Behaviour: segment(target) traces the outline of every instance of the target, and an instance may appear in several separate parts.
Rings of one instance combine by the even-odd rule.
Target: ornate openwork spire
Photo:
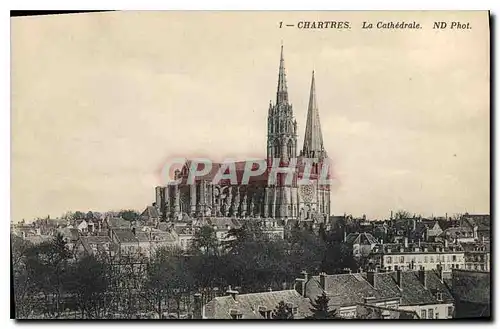
[[[279,73],[277,91],[277,104],[288,104],[288,95],[286,77],[285,69],[284,65],[283,46],[282,44],[281,47],[281,53],[280,58]]]

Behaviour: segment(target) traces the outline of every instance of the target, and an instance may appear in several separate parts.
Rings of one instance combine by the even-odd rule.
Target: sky
[[[346,213],[371,218],[388,217],[391,210],[402,209],[425,216],[461,213],[490,213],[489,40],[487,12],[309,12],[118,12],[11,18],[11,212],[13,221],[47,216],[56,217],[67,211],[143,209],[154,201],[154,187],[162,183],[161,168],[170,158],[207,156],[214,159],[266,157],[267,112],[270,100],[275,100],[280,48],[283,42],[289,95],[298,124],[300,149],[303,142],[312,69],[315,70],[316,91],[325,148],[335,164],[336,179],[331,201],[333,215]],[[349,21],[352,29],[304,30],[279,27],[279,22],[319,21]],[[423,26],[420,30],[361,30],[362,21],[417,21]],[[432,30],[433,21],[470,21],[471,30]]]

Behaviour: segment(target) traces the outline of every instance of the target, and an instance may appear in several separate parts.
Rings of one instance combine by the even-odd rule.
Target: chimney
[[[368,282],[374,287],[375,287],[376,283],[376,275],[375,271],[371,270],[370,269],[367,273],[367,277],[366,277]]]
[[[319,275],[320,285],[323,290],[327,289],[325,288],[326,274],[325,272],[321,272]]]
[[[232,298],[236,301],[237,301],[237,296],[239,293],[238,291],[234,290],[232,290],[231,286],[229,286],[227,291],[226,293],[230,295],[231,295]]]
[[[391,209],[391,213],[390,217],[391,221],[393,218],[393,212]]]
[[[438,276],[442,283],[443,281],[443,266],[441,264],[437,264],[436,268],[437,270],[437,274]]]
[[[303,278],[297,278],[295,281],[295,289],[301,296],[305,297],[305,283]]]
[[[404,240],[404,247],[407,248],[408,248],[408,237],[405,237]]]
[[[396,282],[400,290],[401,288],[402,290],[402,275],[401,271],[402,272],[400,268],[399,267],[396,271]]]
[[[423,266],[422,265],[418,271],[418,275],[420,283],[425,287],[423,288],[427,288],[427,279],[426,272]]]
[[[304,270],[300,273],[303,274],[304,278],[304,283],[307,283],[308,281],[308,275],[307,271]]]
[[[196,319],[202,319],[202,309],[201,294],[199,293],[195,293],[194,295],[194,299],[193,318]]]

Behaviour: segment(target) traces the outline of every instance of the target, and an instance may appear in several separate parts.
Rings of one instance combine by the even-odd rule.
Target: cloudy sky
[[[175,156],[225,158],[265,157],[266,119],[269,101],[275,98],[280,45],[283,40],[290,98],[299,127],[299,144],[302,148],[311,71],[315,70],[317,95],[325,146],[334,162],[338,179],[332,199],[333,214],[349,213],[374,217],[387,216],[391,210],[403,209],[425,215],[465,212],[489,212],[489,133],[489,42],[487,13],[377,12],[189,12],[115,12],[56,16],[12,18],[12,220],[50,215],[55,217],[68,210],[105,210],[128,208],[141,209],[154,201],[154,186],[161,184],[160,170],[165,161]],[[294,28],[278,29],[279,22],[294,24],[302,20],[351,21],[350,30],[301,30]],[[419,30],[361,30],[362,21],[382,21],[417,21],[424,27]],[[432,30],[433,21],[470,21],[470,30]]]

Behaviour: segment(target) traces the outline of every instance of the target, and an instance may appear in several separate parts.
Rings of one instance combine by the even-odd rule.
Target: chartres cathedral
[[[321,180],[322,166],[328,159],[324,147],[316,96],[314,71],[312,77],[303,149],[298,153],[297,136],[297,122],[294,117],[293,108],[289,101],[282,46],[281,49],[276,98],[275,102],[269,104],[267,130],[267,169],[262,174],[251,177],[245,185],[241,181],[246,161],[232,163],[232,168],[236,171],[237,181],[222,180],[214,183],[214,178],[222,165],[214,163],[209,173],[200,177],[196,177],[193,184],[188,184],[189,170],[191,166],[189,160],[181,170],[176,171],[174,178],[182,183],[156,187],[156,207],[165,220],[176,220],[184,218],[222,217],[292,219],[303,221],[322,221],[330,215],[330,183]],[[274,159],[279,159],[280,166],[293,163],[293,179],[287,180],[279,174],[276,182],[268,180]],[[308,184],[301,184],[300,181],[305,172],[310,174]],[[305,159],[315,159],[315,163],[306,170]]]

